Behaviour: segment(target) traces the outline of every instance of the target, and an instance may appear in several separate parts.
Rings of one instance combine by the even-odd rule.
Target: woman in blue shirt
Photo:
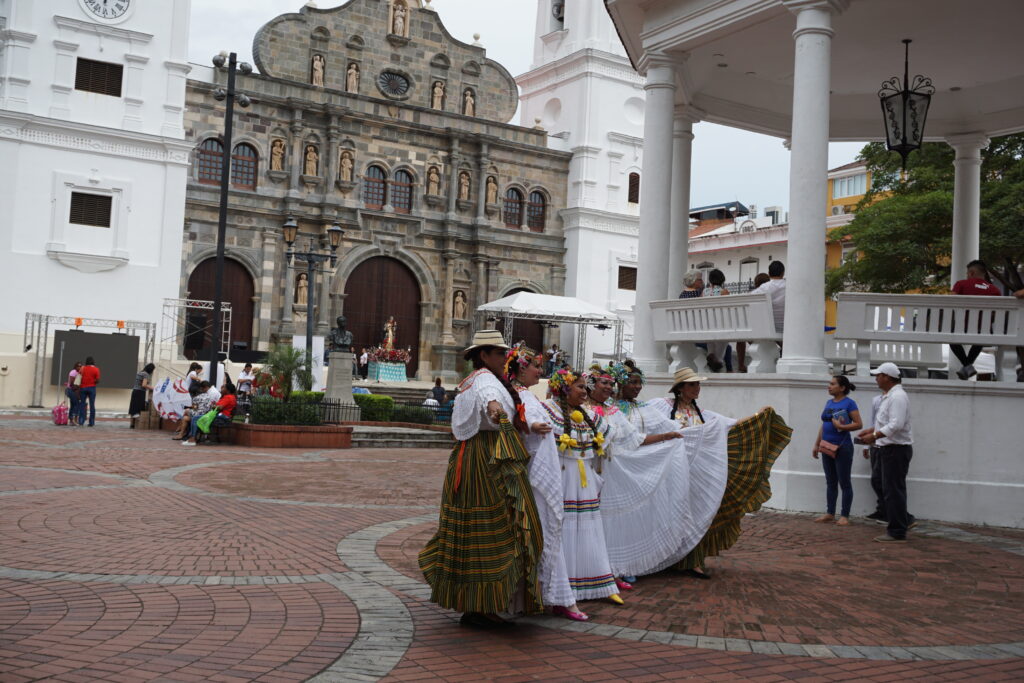
[[[827,512],[814,521],[820,523],[834,522],[838,525],[847,526],[853,498],[851,475],[853,448],[850,432],[861,429],[862,423],[857,404],[848,396],[856,387],[842,374],[831,378],[827,389],[831,398],[826,403],[821,416],[822,424],[811,456],[818,460],[820,453],[826,481],[826,496]],[[838,488],[842,488],[842,505],[839,518],[835,517]]]

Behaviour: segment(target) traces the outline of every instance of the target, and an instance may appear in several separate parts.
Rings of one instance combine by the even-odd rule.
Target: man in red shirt
[[[989,282],[986,266],[979,259],[967,263],[967,278],[956,282],[952,289],[953,293],[959,295],[978,295],[1001,296],[1001,291]],[[973,345],[966,354],[961,344],[950,344],[950,350],[962,366],[957,372],[957,376],[964,380],[978,373],[973,365],[982,350],[983,346]]]
[[[95,366],[93,357],[90,356],[86,358],[85,363],[80,372],[81,376],[80,391],[80,405],[79,424],[83,424],[85,417],[85,406],[87,400],[89,405],[89,417],[88,426],[91,427],[95,426],[95,413],[96,387],[100,380],[100,370]]]

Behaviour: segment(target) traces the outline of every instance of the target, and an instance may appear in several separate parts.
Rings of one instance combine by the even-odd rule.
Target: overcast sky
[[[789,155],[778,138],[745,132],[713,124],[699,123],[694,130],[691,205],[698,206],[735,200],[761,207],[781,205],[788,211]],[[472,43],[474,33],[479,33],[489,58],[499,62],[516,76],[529,70],[532,57],[537,0],[433,0],[432,4],[454,38]],[[190,42],[190,61],[208,65],[212,56],[222,50],[238,52],[240,60],[251,62],[252,37],[262,25],[280,13],[299,11],[305,0],[192,0],[192,18]],[[862,145],[857,143],[832,143],[828,162],[830,168],[852,161]],[[344,4],[336,0],[318,0],[317,5],[322,9]]]

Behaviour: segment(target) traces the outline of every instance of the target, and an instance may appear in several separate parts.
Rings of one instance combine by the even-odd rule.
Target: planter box
[[[352,427],[346,426],[259,425],[253,424],[236,423],[233,429],[235,445],[258,448],[327,448],[344,449],[351,448]]]

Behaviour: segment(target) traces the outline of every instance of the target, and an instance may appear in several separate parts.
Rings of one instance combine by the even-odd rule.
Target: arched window
[[[638,204],[640,200],[640,174],[635,172],[628,175],[628,203]]]
[[[546,212],[546,200],[544,194],[538,191],[532,191],[529,196],[529,201],[527,205],[527,225],[533,232],[543,232],[545,226]]]
[[[254,147],[246,143],[240,143],[234,147],[232,155],[232,183],[235,188],[255,190],[257,183],[258,161],[258,153]]]
[[[363,199],[364,203],[368,208],[377,209],[382,209],[386,201],[386,180],[387,176],[384,170],[380,166],[372,165],[367,169],[363,184]]]
[[[404,170],[399,170],[394,173],[394,178],[391,183],[391,203],[397,213],[410,213],[412,206],[412,194],[413,178],[411,174]]]
[[[508,188],[504,199],[503,218],[506,227],[519,228],[522,223],[523,201],[523,195],[517,188]]]
[[[200,183],[211,184],[220,184],[221,176],[223,165],[223,145],[217,138],[209,138],[200,144],[196,153],[197,178]]]

